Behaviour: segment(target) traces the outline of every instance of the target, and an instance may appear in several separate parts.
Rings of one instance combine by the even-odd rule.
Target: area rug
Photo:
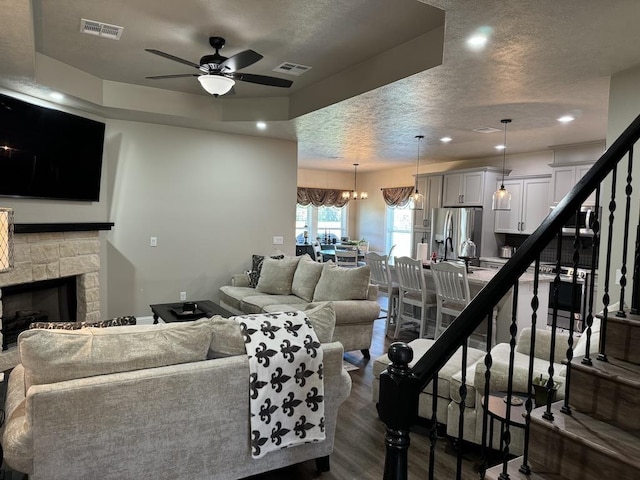
[[[359,370],[359,367],[348,362],[347,360],[343,359],[343,367],[346,371],[350,371]]]

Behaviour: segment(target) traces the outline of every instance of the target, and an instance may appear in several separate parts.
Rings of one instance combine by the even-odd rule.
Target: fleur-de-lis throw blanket
[[[319,341],[305,313],[299,311],[241,316],[234,317],[240,324],[249,361],[250,377],[251,446],[253,458],[259,458],[272,451],[300,444],[325,440],[324,392],[323,379],[323,352]]]

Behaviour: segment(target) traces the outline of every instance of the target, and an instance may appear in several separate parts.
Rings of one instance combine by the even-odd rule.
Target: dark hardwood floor
[[[368,362],[359,352],[346,352],[345,359],[360,368],[349,372],[353,382],[350,396],[342,405],[339,412],[334,451],[330,458],[331,471],[321,474],[316,471],[314,460],[266,474],[251,477],[251,480],[306,480],[311,479],[334,480],[381,480],[383,476],[385,449],[384,441],[385,429],[384,424],[378,418],[375,406],[371,399],[372,369],[373,360],[386,352],[391,340],[384,336],[385,319],[375,321],[373,342],[371,348],[371,358]],[[430,442],[426,434],[412,433],[409,455],[409,479],[428,479],[428,458]],[[435,478],[441,480],[456,478],[455,471],[457,459],[446,439],[437,442]],[[465,468],[464,480],[478,478],[477,467],[480,461],[479,455],[467,453],[464,460]],[[408,342],[416,337],[418,333],[402,332],[400,340]]]

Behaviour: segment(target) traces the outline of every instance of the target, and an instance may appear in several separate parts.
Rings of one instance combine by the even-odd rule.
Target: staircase
[[[612,314],[607,317],[608,330],[605,345],[607,360],[591,359],[592,366],[583,362],[584,356],[572,359],[570,394],[570,414],[562,412],[563,401],[553,403],[551,410],[553,417],[552,422],[543,418],[546,406],[531,411],[529,463],[532,473],[526,474],[520,471],[523,461],[522,456],[510,461],[507,466],[508,478],[519,480],[589,480],[616,479],[640,480],[640,356],[638,350],[632,348],[640,337],[640,315],[627,314],[627,318],[620,318]],[[485,479],[503,480],[504,467],[500,464],[486,471]]]

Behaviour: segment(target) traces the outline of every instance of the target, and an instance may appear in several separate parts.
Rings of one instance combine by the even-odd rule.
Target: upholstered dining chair
[[[397,283],[393,282],[388,263],[388,257],[374,252],[370,252],[365,255],[365,263],[370,266],[371,273],[370,282],[378,287],[378,295],[383,296],[387,298],[387,308],[380,311],[386,313],[386,321],[385,334],[388,334],[392,323],[397,322],[397,318],[399,294],[399,288]]]
[[[427,313],[429,309],[436,307],[436,301],[434,293],[427,290],[422,261],[402,256],[404,257],[394,257],[394,269],[396,273],[399,287],[399,298],[398,311],[394,338],[397,338],[402,324],[408,322],[418,322],[420,325],[419,337],[422,338],[427,334]],[[418,315],[414,307],[419,308],[420,314]]]

